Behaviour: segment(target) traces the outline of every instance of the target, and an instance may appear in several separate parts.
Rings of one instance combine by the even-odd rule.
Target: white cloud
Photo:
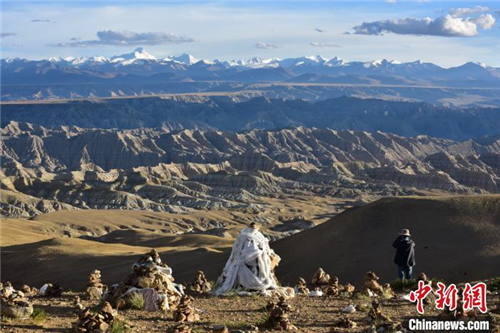
[[[377,21],[382,19],[430,16],[434,18],[448,13],[434,14],[432,8],[401,0],[395,5],[384,4],[386,9],[399,9],[389,17],[380,17],[382,8],[373,11],[373,6],[355,6],[346,2],[318,1],[318,5],[312,6],[303,1],[299,7],[294,1],[280,2],[284,6],[275,6],[274,2],[257,1],[253,7],[243,2],[211,1],[184,1],[175,3],[170,1],[147,1],[137,6],[115,1],[94,2],[90,5],[84,2],[58,3],[47,1],[27,6],[9,8],[10,1],[2,2],[2,32],[16,32],[17,36],[0,39],[4,46],[9,42],[23,44],[22,48],[3,48],[3,57],[19,57],[37,59],[53,57],[86,56],[100,55],[109,57],[124,53],[119,49],[126,48],[103,45],[92,47],[47,47],[48,43],[70,42],[71,37],[78,37],[82,40],[95,40],[97,31],[112,29],[118,31],[126,30],[138,32],[171,32],[197,39],[199,42],[144,46],[151,53],[160,58],[175,54],[189,53],[203,59],[245,59],[256,56],[286,58],[302,56],[307,50],[334,51],[336,55],[345,59],[367,61],[380,58],[395,58],[401,61],[413,61],[418,59],[428,62],[433,62],[445,67],[460,65],[468,61],[483,62],[500,68],[498,34],[499,18],[492,12],[500,9],[491,2],[483,4],[492,8],[491,13],[497,20],[493,29],[498,33],[483,34],[479,27],[479,38],[423,38],[388,33],[382,38],[341,34],[359,23]],[[309,42],[337,42],[343,48],[314,48]],[[259,41],[283,45],[282,48],[263,50],[253,47]],[[477,3],[471,1],[456,5],[448,3],[434,4],[444,7],[474,7]],[[30,23],[31,19],[50,19],[51,23]],[[326,29],[328,33],[315,32],[314,28]],[[416,14],[426,10],[430,14]],[[404,48],[400,46],[408,44],[412,48]],[[142,45],[130,46],[131,49]],[[328,34],[328,38],[321,38]]]
[[[397,2],[397,0],[385,0],[385,2],[389,3],[393,3],[393,4]]]
[[[367,35],[381,35],[385,32],[404,35],[425,35],[451,37],[470,37],[478,35],[478,26],[483,29],[491,29],[496,20],[489,14],[485,14],[475,19],[469,18],[465,18],[449,15],[444,16],[433,19],[428,17],[420,19],[415,18],[411,18],[391,20],[386,20],[370,22],[365,22],[353,28],[354,34]]]
[[[174,43],[178,43],[195,42],[196,40],[188,37],[176,35],[171,33],[155,32],[138,33],[129,31],[122,31],[105,30],[96,32],[98,39],[94,40],[81,40],[77,38],[72,38],[69,42],[53,44],[48,44],[48,46],[63,47],[77,47],[98,46],[102,45],[125,46],[152,45],[158,45]]]
[[[452,16],[459,17],[476,14],[483,12],[486,12],[490,10],[488,7],[482,6],[477,6],[475,7],[470,7],[454,8],[450,9],[450,13]]]
[[[309,44],[314,47],[325,47],[336,48],[340,48],[341,46],[341,45],[330,43],[312,42]]]
[[[36,23],[47,23],[51,22],[50,20],[46,19],[35,19],[31,20],[31,22]]]
[[[474,20],[474,21],[477,25],[483,29],[487,30],[492,29],[494,25],[496,20],[495,19],[491,14],[483,14]]]
[[[280,48],[283,46],[276,44],[261,42],[259,42],[255,44],[255,47],[259,49],[275,49]]]

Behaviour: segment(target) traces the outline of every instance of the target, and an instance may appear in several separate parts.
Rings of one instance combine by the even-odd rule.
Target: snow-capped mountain
[[[240,67],[250,69],[271,67],[272,68],[280,67],[293,70],[300,68],[307,68],[314,67],[356,69],[363,68],[367,70],[372,70],[391,69],[389,70],[396,73],[399,68],[404,72],[426,71],[430,70],[445,69],[431,63],[425,63],[418,60],[413,62],[403,63],[396,60],[389,60],[383,59],[365,62],[354,61],[350,62],[337,57],[331,58],[327,58],[320,55],[310,56],[305,56],[294,58],[271,58],[265,59],[257,57],[251,58],[247,60],[236,60],[226,61],[199,59],[192,55],[184,53],[178,56],[173,55],[160,59],[149,53],[144,48],[138,47],[133,52],[107,58],[103,56],[83,57],[69,57],[65,58],[57,57],[52,57],[46,60],[51,63],[66,66],[82,67],[88,64],[115,64],[124,66],[138,63],[150,63],[167,64],[174,62],[186,66],[191,66],[196,64],[201,61],[207,65],[223,65],[227,67]],[[483,63],[473,63],[471,62],[455,68],[462,68],[468,70],[477,70],[479,67],[488,71],[499,70]],[[2,62],[9,63],[30,60],[15,58],[2,59]]]
[[[170,56],[164,59],[166,61],[175,61],[181,64],[190,66],[200,61],[200,60],[189,54],[183,53],[185,54],[183,54],[179,56]]]
[[[399,85],[461,87],[500,87],[500,69],[481,63],[468,63],[454,68],[443,68],[434,64],[417,61],[404,63],[385,59],[365,62],[357,61],[347,61],[337,57],[327,58],[320,55],[291,58],[251,58],[247,60],[235,60],[227,61],[199,59],[189,54],[173,55],[159,59],[142,48],[137,48],[132,52],[110,57],[99,56],[87,57],[54,57],[44,60],[31,60],[15,58],[1,59],[2,86],[31,84],[44,85],[83,84],[91,86],[96,83],[106,83],[116,85],[125,84],[129,87],[133,86],[134,95],[148,84],[168,84],[181,81],[183,85],[190,85],[189,91],[198,91],[200,85],[217,82],[227,82],[224,84],[247,84],[265,82],[285,82],[289,84],[309,83],[320,84],[359,84],[373,86],[395,86]],[[160,91],[180,91],[178,86],[166,88]],[[121,86],[114,89],[125,95]]]
[[[115,56],[111,58],[110,59],[111,62],[118,63],[126,64],[139,60],[156,61],[156,57],[155,57],[147,52],[144,48],[137,48],[131,53],[124,54],[119,56]]]

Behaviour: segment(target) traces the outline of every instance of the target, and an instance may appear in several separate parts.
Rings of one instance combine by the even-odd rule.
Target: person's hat
[[[409,229],[403,229],[400,233],[400,235],[407,236],[411,236]]]

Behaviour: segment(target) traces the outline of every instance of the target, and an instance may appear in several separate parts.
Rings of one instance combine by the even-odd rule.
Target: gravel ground
[[[344,315],[341,310],[350,303],[358,306],[371,303],[368,298],[354,299],[338,297],[329,298],[325,297],[318,298],[298,296],[289,301],[295,310],[290,316],[291,322],[296,325],[300,332],[364,332],[370,327],[367,321],[367,309],[362,309],[352,314]],[[267,316],[263,308],[270,299],[258,296],[241,297],[237,296],[229,297],[195,296],[195,307],[201,311],[201,320],[192,325],[194,332],[210,332],[213,327],[221,324],[225,325],[232,331],[248,331],[253,326],[257,326],[260,332],[271,331],[264,323]],[[38,320],[32,319],[18,320],[2,318],[2,332],[68,332],[76,318],[73,312],[73,299],[77,294],[83,298],[83,294],[72,292],[67,292],[58,298],[50,298],[34,297],[32,300],[35,308],[41,309],[47,313],[47,318]],[[172,319],[172,312],[148,312],[137,310],[122,310],[117,318],[131,325],[127,332],[166,332],[177,324]],[[403,300],[393,299],[381,301],[382,312],[394,320],[399,321],[406,327],[410,318],[417,318],[415,305]],[[357,324],[356,328],[349,329],[335,327],[335,322],[343,316],[352,320]],[[488,300],[490,310],[500,307],[499,294],[490,294]],[[427,306],[425,319],[435,319],[439,313]],[[496,322],[500,322],[500,315],[493,313]],[[89,301],[83,300],[83,305],[87,306],[92,305]],[[476,319],[487,320],[487,315],[482,315]]]

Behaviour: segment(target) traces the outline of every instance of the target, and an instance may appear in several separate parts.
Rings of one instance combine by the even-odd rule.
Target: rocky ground
[[[355,300],[338,297],[317,297],[297,296],[289,301],[294,310],[290,315],[291,322],[296,326],[300,332],[362,332],[367,330],[370,326],[367,320],[368,308],[363,309],[364,305],[368,306],[370,300],[367,296]],[[266,312],[263,308],[269,299],[264,297],[256,296],[243,297],[237,296],[227,297],[195,296],[195,307],[200,310],[201,317],[199,322],[194,323],[192,327],[194,332],[210,332],[218,325],[225,325],[231,331],[250,331],[254,325],[261,331],[272,331],[265,323],[268,318]],[[73,300],[76,295],[84,296],[75,292],[65,292],[60,298],[47,298],[37,297],[33,298],[34,307],[43,311],[47,314],[46,318],[19,320],[2,318],[2,332],[67,332],[76,320],[76,316],[73,312]],[[172,312],[148,312],[137,310],[122,310],[117,318],[127,324],[129,332],[165,332],[177,325],[172,318]],[[382,312],[393,320],[402,322],[406,328],[409,319],[418,317],[414,305],[405,300],[393,299],[381,301]],[[356,328],[340,328],[335,326],[335,322],[345,316],[357,324]],[[489,308],[500,307],[500,297],[497,293],[488,295]],[[430,320],[436,319],[439,312],[427,306],[425,317],[420,317]],[[342,309],[350,304],[357,305],[360,310],[352,314],[342,314]],[[496,322],[500,321],[500,314],[491,314]],[[488,320],[489,315],[481,315],[476,320]],[[86,307],[92,303],[86,300],[82,302]],[[490,326],[490,332],[495,330]]]

